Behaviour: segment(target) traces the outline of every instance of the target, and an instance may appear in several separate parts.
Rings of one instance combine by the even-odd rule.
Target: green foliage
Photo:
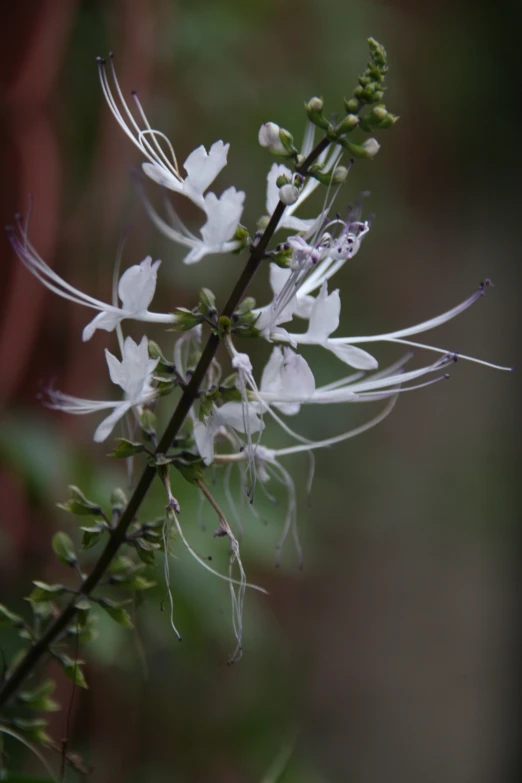
[[[0,627],[5,626],[23,626],[24,622],[22,618],[18,615],[10,611],[4,604],[0,604]]]
[[[35,589],[32,591],[27,600],[33,604],[43,603],[52,600],[60,595],[62,595],[66,592],[66,588],[62,585],[58,584],[51,585],[41,581],[34,580]]]
[[[84,674],[81,668],[85,661],[81,660],[74,660],[64,653],[53,651],[54,656],[58,659],[61,664],[63,670],[67,677],[78,686],[87,690],[88,686]]]
[[[55,689],[56,685],[54,681],[47,679],[31,691],[23,691],[19,693],[18,700],[32,709],[37,711],[52,712],[58,711],[60,706],[51,696]]]
[[[64,503],[57,504],[59,508],[74,514],[77,515],[90,515],[99,516],[104,514],[99,504],[89,501],[78,487],[71,485],[69,487],[70,499]]]
[[[145,451],[147,449],[143,443],[129,441],[124,438],[117,438],[118,445],[116,447],[108,456],[116,458],[127,458],[136,455]]]
[[[134,627],[132,621],[123,604],[119,603],[104,598],[102,599],[97,599],[98,605],[116,622],[124,627],[131,629]]]
[[[78,563],[73,543],[70,537],[64,532],[58,532],[53,536],[52,543],[52,547],[60,562],[70,566],[74,566]]]
[[[104,522],[101,521],[91,526],[83,526],[80,528],[83,532],[81,547],[84,550],[88,549],[96,545],[100,541],[103,536],[109,529],[108,525]]]

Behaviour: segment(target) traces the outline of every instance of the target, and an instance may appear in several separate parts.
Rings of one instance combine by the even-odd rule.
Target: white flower
[[[280,128],[276,123],[268,122],[261,126],[258,135],[259,145],[275,154],[286,156],[288,154],[286,149],[282,143],[280,137]]]
[[[202,239],[195,237],[181,222],[175,213],[172,213],[177,225],[169,224],[159,216],[146,196],[142,194],[144,205],[152,221],[163,234],[173,241],[192,249],[183,260],[185,264],[191,264],[200,261],[205,255],[228,253],[239,248],[242,244],[233,238],[242,214],[245,197],[245,193],[230,186],[219,198],[214,193],[208,193],[204,199],[203,207],[208,219],[201,229]]]
[[[117,422],[132,408],[138,408],[154,399],[156,392],[151,383],[151,376],[158,363],[158,359],[148,359],[148,339],[144,336],[138,345],[131,337],[126,337],[123,348],[123,356],[121,361],[105,349],[105,353],[111,381],[122,388],[124,392],[124,399],[120,401],[93,401],[75,397],[52,390],[49,391],[50,407],[70,413],[80,415],[91,413],[112,408],[113,412],[102,421],[95,431],[94,438],[95,442],[102,442],[108,437]]]
[[[203,209],[203,194],[226,164],[229,145],[220,141],[214,142],[208,154],[203,146],[200,146],[189,155],[184,164],[187,175],[184,179],[181,175],[173,146],[164,133],[153,129],[147,119],[136,93],[132,94],[141,123],[144,127],[139,126],[124,97],[115,72],[112,55],[110,55],[110,68],[115,90],[113,94],[108,78],[106,61],[98,57],[99,76],[103,92],[110,109],[121,128],[147,159],[142,168],[148,176],[161,185],[186,196]]]
[[[278,328],[279,324],[289,321],[296,315],[309,319],[314,300],[309,294],[319,288],[343,266],[345,262],[358,252],[363,238],[369,230],[369,222],[351,221],[347,222],[336,219],[328,223],[316,240],[311,245],[302,235],[289,236],[284,246],[292,250],[289,268],[276,271],[277,267],[272,263],[270,270],[271,282],[275,295],[272,304],[256,310],[259,315],[256,325],[266,339],[280,339],[293,345],[297,344],[294,334],[290,339],[287,331]],[[341,230],[338,236],[332,236],[327,230],[341,225]],[[342,356],[336,353],[344,361],[349,352],[342,352]],[[330,344],[329,349],[336,352]],[[296,335],[303,341],[303,336]]]
[[[337,344],[329,337],[339,327],[341,303],[338,289],[328,295],[328,285],[326,279],[322,285],[319,293],[313,302],[310,312],[308,331],[302,335],[292,334],[291,344],[318,344],[329,350],[341,360],[350,366],[362,370],[370,370],[377,369],[378,363],[376,359],[365,351],[354,346]]]
[[[122,303],[121,309],[111,307],[97,315],[84,329],[82,336],[84,341],[89,340],[96,329],[101,329],[111,332],[124,318],[130,318],[136,320],[149,320],[148,307],[154,297],[157,279],[157,271],[162,261],[157,260],[152,264],[152,259],[149,255],[138,265],[132,266],[123,273],[118,284],[118,295]]]
[[[204,421],[196,420],[194,424],[194,438],[200,455],[206,465],[212,464],[214,457],[214,440],[216,436],[221,434],[226,435],[229,428],[241,433],[254,433],[263,430],[264,425],[254,406],[236,402],[227,402],[220,407],[214,406],[210,414]]]
[[[280,199],[280,189],[276,181],[281,177],[292,178],[293,173],[288,167],[283,164],[273,163],[273,164],[267,176],[266,209],[267,214],[271,215],[274,211]],[[278,229],[285,228],[297,231],[308,231],[314,223],[316,219],[303,220],[292,215],[299,206],[300,206],[304,199],[301,192],[296,200],[287,206],[278,225]],[[318,185],[317,179],[311,181]],[[313,191],[309,190],[308,194]]]
[[[214,143],[207,154],[203,144],[194,150],[188,157],[183,165],[187,173],[187,177],[183,180],[179,174],[168,170],[165,165],[160,165],[156,163],[143,163],[142,168],[149,177],[162,186],[186,196],[204,210],[204,193],[227,163],[227,156],[230,145],[220,140]]]
[[[301,402],[308,400],[312,397],[315,391],[315,381],[312,371],[304,358],[287,347],[283,349],[275,347],[263,371],[260,386],[260,398],[269,399],[284,413],[288,415],[293,415],[299,412]]]
[[[60,277],[39,255],[30,242],[24,226],[18,222],[19,237],[13,228],[9,233],[11,243],[17,255],[27,269],[50,290],[62,297],[81,305],[100,312],[83,330],[82,337],[84,341],[89,340],[98,328],[111,332],[123,319],[130,319],[152,323],[173,323],[176,317],[171,314],[149,312],[148,307],[155,293],[157,271],[161,262],[158,260],[153,263],[150,255],[139,264],[129,267],[121,276],[118,287],[118,295],[122,302],[121,308],[103,302],[75,288]]]

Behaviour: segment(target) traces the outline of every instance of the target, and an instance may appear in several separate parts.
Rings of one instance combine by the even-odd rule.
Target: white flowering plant
[[[385,106],[386,50],[369,38],[369,63],[351,97],[344,101],[344,118],[329,118],[319,97],[305,103],[306,127],[300,149],[290,132],[269,121],[259,129],[258,143],[277,158],[267,175],[266,210],[253,231],[241,224],[245,194],[231,185],[219,195],[209,190],[226,165],[230,145],[218,139],[208,150],[199,145],[180,166],[169,138],[151,126],[136,93],[128,103],[119,85],[112,57],[98,60],[100,83],[109,108],[121,129],[145,157],[136,185],[147,214],[163,236],[185,248],[184,264],[205,263],[206,255],[245,254],[247,261],[223,308],[219,308],[213,291],[203,287],[192,309],[177,307],[164,314],[151,308],[161,273],[160,262],[149,257],[122,272],[109,303],[74,288],[50,267],[31,243],[29,219],[18,217],[8,233],[13,247],[23,265],[52,292],[95,312],[82,331],[85,342],[99,329],[114,334],[121,358],[105,350],[110,379],[118,389],[111,400],[92,401],[49,388],[45,399],[48,407],[74,414],[103,414],[93,433],[98,444],[116,436],[111,457],[143,462],[142,473],[133,480],[130,496],[116,487],[106,507],[103,499],[92,501],[74,485],[62,509],[90,520],[82,529],[81,549],[102,543],[100,556],[85,574],[71,536],[59,531],[52,540],[55,553],[79,578],[73,585],[36,583],[28,599],[34,616],[28,621],[0,604],[0,625],[13,625],[28,646],[7,666],[0,683],[0,710],[12,710],[12,726],[35,742],[51,743],[41,718],[29,719],[24,711],[54,709],[50,684],[19,691],[44,656],[52,655],[78,686],[87,687],[80,662],[70,647],[92,639],[97,606],[123,626],[133,627],[124,602],[111,598],[111,586],[132,593],[154,585],[147,571],[162,554],[167,588],[171,547],[184,545],[200,566],[229,584],[235,645],[230,662],[241,658],[243,609],[246,591],[264,589],[247,581],[239,547],[245,514],[256,516],[256,483],[269,495],[271,483],[283,486],[287,500],[276,558],[291,533],[301,563],[295,484],[283,460],[299,452],[311,454],[359,435],[385,420],[403,394],[443,380],[457,358],[502,370],[511,369],[420,341],[418,336],[455,318],[484,296],[490,284],[487,280],[455,307],[420,323],[381,334],[352,336],[339,334],[341,295],[333,285],[333,276],[367,245],[372,221],[363,215],[362,200],[344,214],[333,211],[356,160],[375,159],[380,146],[373,134],[392,127],[398,119]],[[215,535],[229,542],[229,573],[214,569],[191,545],[183,512],[176,498],[176,488],[183,480],[195,485],[217,517]],[[314,442],[298,433],[292,422],[303,406],[375,402],[379,407],[358,427]],[[320,386],[307,356],[307,346],[322,346],[338,371],[338,380]],[[157,518],[142,520],[137,514],[152,484],[158,477],[165,490],[166,503]],[[123,332],[130,319],[148,330],[154,323],[168,330],[168,349],[144,334],[138,343]],[[180,219],[175,203],[187,198],[203,213],[199,230],[194,234]],[[248,289],[257,272],[268,275],[273,299],[257,306]],[[366,350],[373,343],[392,343],[403,349],[393,364],[381,368],[375,354]],[[265,367],[254,367],[249,346],[259,340],[269,342],[271,351]],[[164,190],[166,208],[163,215],[151,203],[143,183],[148,179]],[[209,488],[209,470],[223,480],[229,508],[222,509]],[[301,206],[319,188],[323,194],[319,214],[301,217]],[[174,398],[176,402],[165,432],[158,436],[156,412]],[[283,448],[270,445],[271,427],[280,427],[289,441]],[[241,503],[229,489],[232,469],[240,476]],[[413,369],[408,367],[415,348],[432,357]],[[227,350],[229,366],[217,362],[216,353],[221,344]],[[170,622],[178,635],[171,599]]]

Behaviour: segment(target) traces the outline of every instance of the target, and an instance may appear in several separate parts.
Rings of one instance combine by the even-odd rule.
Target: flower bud
[[[359,125],[359,117],[354,114],[350,113],[336,126],[335,131],[336,134],[344,134],[349,132]]]
[[[261,146],[269,150],[275,154],[285,155],[286,151],[281,142],[279,135],[280,127],[276,124],[272,122],[267,122],[261,126],[258,136],[258,139]]]
[[[345,98],[344,103],[347,113],[352,114],[356,114],[359,109],[359,102],[356,98],[352,98],[348,100]]]
[[[328,128],[328,120],[324,117],[322,112],[324,104],[322,98],[312,97],[309,102],[304,104],[307,115],[310,121],[315,125],[323,129]]]
[[[363,142],[362,146],[365,150],[367,154],[367,157],[372,158],[377,154],[380,148],[380,145],[376,139],[371,137]]]
[[[342,184],[347,178],[349,171],[348,167],[342,166],[338,166],[334,171],[332,179],[332,184]]]
[[[294,155],[296,151],[293,144],[293,137],[289,132],[272,122],[268,122],[261,126],[259,131],[258,138],[260,145],[274,154],[286,157],[290,157]]]
[[[339,140],[339,143],[352,154],[355,158],[363,158],[367,159],[372,158],[376,155],[379,150],[380,146],[376,139],[372,138],[367,139],[361,144],[357,144],[348,140],[345,136]]]
[[[279,197],[282,203],[286,205],[290,205],[295,203],[299,197],[299,192],[295,186],[289,183],[282,186],[279,190]]]

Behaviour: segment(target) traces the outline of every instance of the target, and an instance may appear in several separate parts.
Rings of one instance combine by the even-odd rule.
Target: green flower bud
[[[127,499],[125,494],[121,488],[115,488],[111,494],[110,499],[112,510],[119,513],[124,509],[127,504]]]
[[[352,98],[348,100],[345,98],[344,103],[347,113],[352,114],[356,114],[358,111],[360,106],[359,102],[356,98]]]
[[[217,311],[215,299],[215,296],[211,290],[207,288],[200,289],[199,302],[201,312],[209,321],[217,321]]]
[[[187,331],[193,328],[202,322],[203,319],[200,313],[195,313],[185,308],[176,308],[174,314],[175,320],[171,331]]]
[[[351,131],[358,126],[360,121],[358,116],[354,114],[350,113],[337,125],[335,129],[335,133],[342,135]]]
[[[310,121],[315,125],[323,129],[328,128],[328,121],[324,116],[322,112],[324,104],[323,100],[321,98],[313,97],[309,102],[304,104],[307,115]]]

